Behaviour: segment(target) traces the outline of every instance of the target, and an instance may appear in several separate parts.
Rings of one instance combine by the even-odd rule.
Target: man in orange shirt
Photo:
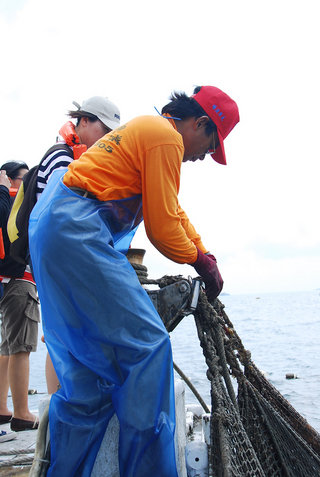
[[[136,118],[103,137],[65,171],[55,174],[32,213],[29,228],[32,263],[43,310],[45,339],[62,388],[52,396],[50,411],[51,461],[48,476],[89,476],[109,420],[115,411],[120,422],[119,465],[121,477],[177,477],[174,444],[175,421],[172,358],[169,336],[152,304],[125,255],[135,230],[143,218],[148,238],[161,253],[176,262],[191,264],[204,280],[208,297],[211,301],[220,293],[223,283],[214,256],[210,254],[178,202],[181,163],[203,159],[208,152],[219,163],[226,164],[223,141],[239,120],[237,104],[220,89],[210,86],[197,87],[192,97],[175,93],[159,117],[145,116]]]

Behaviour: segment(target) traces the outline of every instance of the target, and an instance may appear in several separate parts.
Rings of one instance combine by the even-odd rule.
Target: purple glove
[[[207,253],[204,255],[210,258],[210,259],[216,262],[216,260],[215,256],[208,252],[209,253]]]
[[[201,250],[197,249],[198,253],[197,261],[192,264],[198,274],[203,278],[205,285],[205,289],[208,300],[211,302],[215,300],[222,290],[223,286],[223,281],[217,266],[216,260],[214,256],[210,254],[205,255]]]

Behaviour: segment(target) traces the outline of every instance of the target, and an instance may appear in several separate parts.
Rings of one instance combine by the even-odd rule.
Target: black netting
[[[208,376],[211,382],[212,408],[211,436],[212,440],[211,459],[212,467],[211,476],[257,476],[278,477],[282,476],[299,477],[315,477],[320,475],[320,455],[319,450],[320,436],[275,388],[268,381],[253,363],[249,353],[245,349],[224,310],[224,306],[217,300],[214,309],[209,303],[202,292],[195,315],[198,334],[208,367]],[[235,403],[230,375],[237,379],[238,396]],[[231,399],[226,399],[226,392]],[[217,411],[218,418],[214,417]]]
[[[213,308],[208,302],[204,292],[201,291],[197,308],[194,313],[198,335],[208,368],[207,375],[211,385],[212,407],[210,429],[211,444],[209,448],[209,477],[320,477],[320,436],[260,372],[251,359],[250,353],[244,347],[224,309],[224,305],[217,299]],[[141,266],[137,272],[141,282],[145,284],[152,283],[162,287],[181,279],[181,276],[175,277],[166,276],[158,280],[147,280],[146,267]]]

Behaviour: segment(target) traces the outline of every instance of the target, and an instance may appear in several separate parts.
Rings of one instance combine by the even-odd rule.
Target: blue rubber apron
[[[175,416],[172,353],[168,333],[125,255],[117,250],[117,246],[123,250],[129,243],[128,239],[141,220],[141,196],[119,201],[103,202],[81,197],[66,187],[62,181],[64,170],[53,175],[30,217],[29,235],[32,263],[41,303],[45,340],[61,386],[60,390],[52,396],[49,413],[51,442],[51,463],[47,477],[89,477],[109,421],[115,411],[120,423],[119,452],[120,477],[177,477],[174,447]]]

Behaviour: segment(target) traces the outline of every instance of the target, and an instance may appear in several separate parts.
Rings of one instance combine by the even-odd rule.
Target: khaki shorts
[[[39,300],[37,294],[36,286],[30,282],[19,280],[11,279],[9,283],[4,284],[4,295],[0,302],[1,322],[1,338],[0,355],[10,355],[22,352],[27,352],[36,351],[38,338],[38,324],[40,321]]]

